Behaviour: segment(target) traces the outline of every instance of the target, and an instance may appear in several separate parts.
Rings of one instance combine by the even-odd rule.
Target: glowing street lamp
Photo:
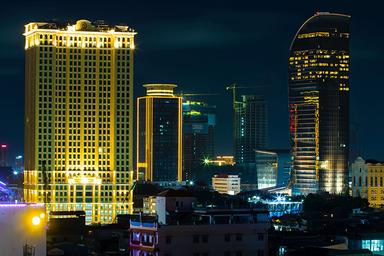
[[[41,222],[41,220],[39,216],[34,216],[32,219],[32,224],[35,226],[39,225]]]

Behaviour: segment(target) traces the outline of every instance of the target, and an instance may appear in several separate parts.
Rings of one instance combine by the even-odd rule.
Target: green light
[[[210,162],[211,161],[207,158],[206,157],[203,161],[205,165],[208,165]]]

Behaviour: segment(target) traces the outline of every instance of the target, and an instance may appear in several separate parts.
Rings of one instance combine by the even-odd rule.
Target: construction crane
[[[232,90],[233,98],[233,108],[235,108],[236,100],[236,90],[239,89],[250,89],[266,87],[270,86],[268,85],[263,85],[247,86],[237,86],[237,84],[235,83],[232,84],[226,87],[226,90]]]
[[[198,96],[216,96],[221,94],[217,93],[182,93],[182,92],[178,94],[175,95],[182,97]]]

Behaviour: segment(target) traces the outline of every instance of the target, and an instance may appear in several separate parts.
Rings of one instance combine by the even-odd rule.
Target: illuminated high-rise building
[[[235,101],[234,118],[234,155],[236,164],[240,164],[255,163],[255,150],[266,148],[267,115],[266,106],[266,102],[263,96],[255,95],[243,95],[241,101]]]
[[[215,110],[216,112],[216,106],[211,106],[204,102],[184,99],[183,104],[183,180],[194,180],[196,177],[195,171],[204,164],[204,160],[209,161],[215,157],[214,138],[214,134],[216,119]]]
[[[349,118],[349,26],[350,16],[332,13],[316,13],[302,25],[295,36],[290,49],[289,66],[289,101],[290,123],[291,146],[293,161],[293,194],[302,194],[315,193],[319,191],[326,191],[332,193],[338,193],[347,192],[348,182]]]
[[[180,182],[182,179],[182,98],[174,95],[173,91],[176,85],[172,84],[146,84],[147,91],[147,95],[143,97],[139,97],[137,101],[137,175],[139,179],[164,184]]]
[[[48,211],[85,210],[87,223],[111,223],[118,213],[128,213],[132,211],[132,192],[130,188],[133,176],[132,162],[133,116],[133,56],[135,31],[124,25],[111,26],[99,21],[93,23],[86,20],[80,20],[73,24],[66,24],[39,22],[33,22],[25,25],[25,51],[26,55],[25,72],[25,148],[24,199],[28,202],[45,202]]]

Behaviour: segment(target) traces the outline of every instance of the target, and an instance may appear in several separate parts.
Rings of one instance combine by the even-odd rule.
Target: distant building
[[[365,160],[361,157],[359,157],[351,164],[352,168],[351,166],[352,174],[351,172],[352,180],[352,196],[355,197],[359,197],[363,198],[368,199],[368,190],[369,186],[368,179],[368,165]]]
[[[162,183],[182,181],[182,98],[174,95],[173,89],[177,86],[173,84],[146,84],[147,92],[146,96],[137,98],[137,167],[139,179],[153,182]]]
[[[229,165],[233,166],[235,165],[234,158],[233,156],[216,156],[216,158],[212,159],[205,159],[204,162],[205,164],[209,164],[219,166],[224,166]]]
[[[265,150],[254,150],[255,158],[255,162],[253,163],[236,164],[236,169],[239,170],[240,176],[242,180],[242,190],[247,190],[266,189],[288,187],[290,184],[291,158],[291,155],[289,150],[276,149],[269,149]]]
[[[255,150],[256,158],[256,163],[257,179],[258,189],[268,188],[273,187],[284,187],[289,185],[290,179],[291,161],[291,157],[290,150],[286,150],[278,149],[277,150],[271,149],[266,150]]]
[[[235,101],[234,118],[234,155],[236,164],[251,163],[255,163],[255,156],[254,151],[257,149],[263,149],[266,147],[267,129],[267,113],[266,102],[263,96],[249,95],[243,95],[241,101]]]
[[[267,188],[276,187],[277,183],[278,171],[278,158],[277,153],[269,151],[256,150],[255,152],[256,156],[255,162],[256,162],[257,184],[257,188],[259,189],[263,189]]]
[[[8,145],[5,144],[1,144],[0,147],[0,167],[7,167],[8,165],[7,156],[8,158]]]
[[[196,169],[201,167],[204,162],[204,159],[212,159],[215,155],[215,142],[214,138],[216,119],[215,110],[216,112],[216,106],[211,106],[206,103],[199,101],[184,100],[183,103],[183,180],[194,180],[196,176]]]
[[[130,221],[130,251],[131,255],[144,255],[141,253],[148,253],[147,255],[159,256],[174,255],[205,255],[220,256],[224,255],[263,256],[268,255],[268,230],[270,227],[267,210],[249,209],[198,209],[180,214],[170,215],[171,222],[164,224],[158,223],[154,217],[144,216],[138,216]]]
[[[349,30],[350,16],[336,13],[320,12],[309,18],[300,28],[292,41],[288,66],[289,74],[289,106],[291,147],[293,159],[293,194],[307,194],[322,191],[333,193],[344,193],[348,191],[348,162],[349,140]]]
[[[22,155],[18,155],[17,157],[16,155],[14,166],[14,170],[16,173],[14,174],[18,174],[23,172],[24,170],[24,164],[23,157]]]
[[[239,176],[237,175],[217,174],[219,175],[214,175],[212,178],[212,185],[213,189],[220,193],[224,194],[233,195],[240,193],[240,188],[241,184]]]
[[[277,162],[278,168],[277,187],[286,187],[291,185],[291,168],[292,160],[291,153],[289,149],[279,149],[275,150],[270,150],[277,153],[277,158],[278,156]]]
[[[156,215],[156,196],[147,196],[143,197],[143,208],[142,212],[145,214],[150,215]]]
[[[45,206],[42,204],[29,204],[21,203],[23,204],[6,203],[0,202],[0,224],[1,230],[0,241],[1,255],[46,255],[46,223]]]
[[[364,198],[368,199],[368,201],[371,207],[384,207],[384,161],[379,161],[371,159],[365,160],[359,156],[352,165],[352,196]]]

